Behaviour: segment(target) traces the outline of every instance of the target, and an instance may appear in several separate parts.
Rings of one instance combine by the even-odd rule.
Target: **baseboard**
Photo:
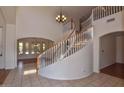
[[[0,67],[0,69],[6,69],[4,67]]]
[[[7,70],[15,69],[17,67],[5,67],[6,71]]]
[[[124,64],[124,62],[115,62],[118,64]]]
[[[114,64],[116,63],[113,63],[106,65],[102,67],[100,67],[100,70],[109,66]]]
[[[0,66],[0,69],[4,69],[4,66]]]

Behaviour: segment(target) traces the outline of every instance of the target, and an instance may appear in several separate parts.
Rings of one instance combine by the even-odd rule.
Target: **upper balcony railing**
[[[102,18],[108,16],[119,12],[124,10],[124,6],[101,6],[94,8],[92,11],[93,15],[93,19],[94,21]]]

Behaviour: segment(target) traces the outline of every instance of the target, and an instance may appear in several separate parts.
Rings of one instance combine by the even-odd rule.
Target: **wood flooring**
[[[109,66],[102,69],[101,70],[102,73],[114,76],[119,78],[124,79],[124,64],[116,63],[114,64]]]
[[[7,70],[1,69],[0,72],[0,85],[3,84],[10,71],[11,70]]]

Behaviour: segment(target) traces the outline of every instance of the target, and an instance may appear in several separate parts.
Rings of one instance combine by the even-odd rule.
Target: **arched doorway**
[[[124,32],[112,32],[114,33],[110,33],[100,37],[100,54],[99,52],[100,58],[100,63],[99,68],[100,66],[100,72],[111,75],[116,77],[123,78],[124,80]]]
[[[53,46],[54,42],[50,40],[41,38],[27,37],[29,38],[22,38],[17,40],[17,62],[21,62],[20,61],[24,63],[35,62],[36,62],[36,60],[37,56],[44,52],[44,51],[48,49],[52,46]]]

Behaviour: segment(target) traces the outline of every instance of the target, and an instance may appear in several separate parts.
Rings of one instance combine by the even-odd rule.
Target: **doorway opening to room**
[[[23,67],[23,64],[27,64],[32,63],[34,65],[36,65],[37,57],[42,53],[51,47],[52,47],[54,42],[50,40],[41,38],[28,37],[30,38],[22,38],[17,40],[17,63],[18,67]]]
[[[100,72],[103,73],[107,74],[120,78],[124,79],[124,32],[116,32],[112,33],[105,35],[100,38]]]

